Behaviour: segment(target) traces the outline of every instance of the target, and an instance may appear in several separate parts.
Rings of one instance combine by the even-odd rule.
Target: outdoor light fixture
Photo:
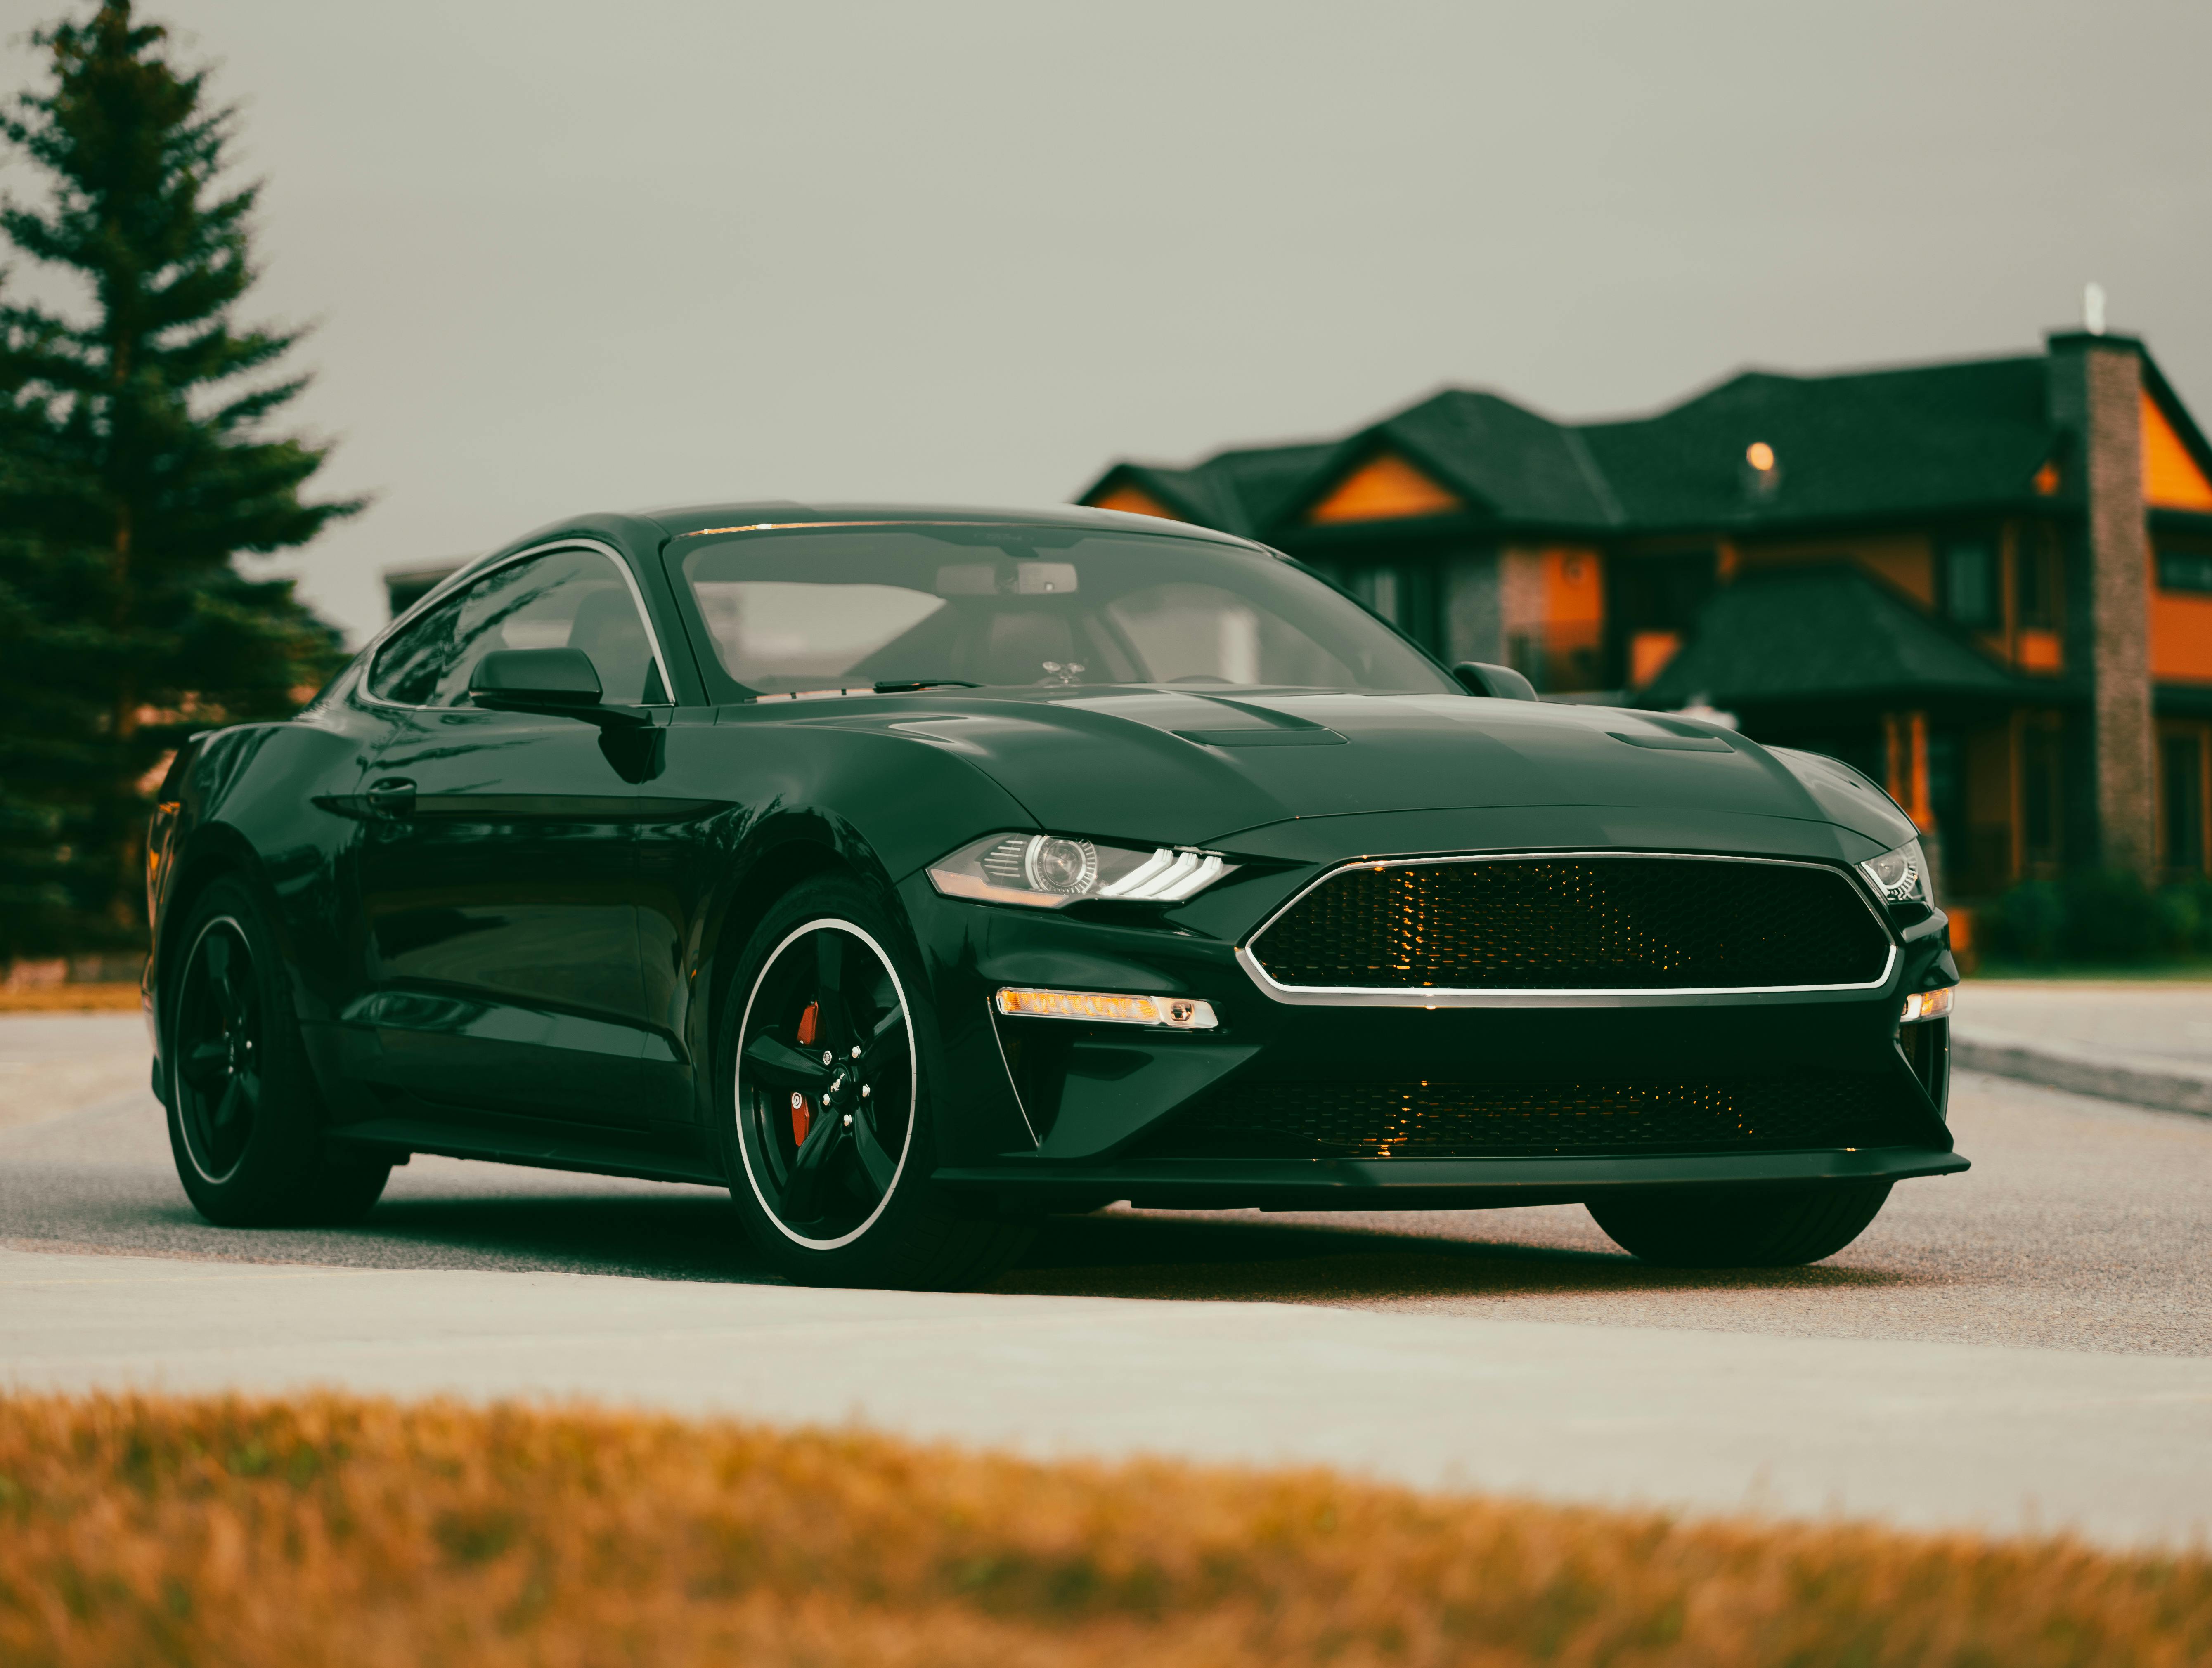
[[[930,867],[927,874],[937,890],[944,895],[1050,908],[1085,899],[1139,902],[1182,902],[1233,870],[1220,854],[1187,848],[1130,848],[1065,835],[1000,834],[965,846]]]
[[[1115,994],[1008,987],[997,991],[996,1004],[999,1012],[1010,1016],[1057,1018],[1101,1022],[1158,1026],[1186,1030],[1212,1029],[1218,1022],[1209,1002],[1187,998]]]
[[[1933,903],[1929,889],[1926,860],[1917,840],[1913,839],[1898,848],[1857,865],[1885,903],[1894,904],[1914,901],[1925,905]]]
[[[1909,995],[1905,1001],[1900,1023],[1906,1023],[1947,1016],[1953,1010],[1955,987],[1945,987]]]

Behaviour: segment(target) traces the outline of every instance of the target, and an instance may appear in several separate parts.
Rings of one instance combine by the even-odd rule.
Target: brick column
[[[2154,741],[2148,653],[2149,555],[2142,488],[2141,344],[2129,337],[2071,333],[2051,337],[2051,406],[2054,425],[2072,436],[2063,490],[2085,508],[2094,779],[2100,864],[2152,879],[2156,864]]]

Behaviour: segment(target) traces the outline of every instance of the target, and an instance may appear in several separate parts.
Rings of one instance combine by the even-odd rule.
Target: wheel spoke
[[[246,1018],[246,999],[240,987],[239,961],[227,936],[220,930],[211,932],[207,938],[207,960],[211,987],[228,1028],[236,1028]]]
[[[763,1081],[783,1089],[796,1088],[817,1093],[830,1075],[830,1069],[821,1064],[818,1054],[808,1054],[764,1034],[755,1038],[746,1048],[744,1057],[750,1070]]]
[[[878,1021],[864,1044],[859,1066],[862,1073],[872,1077],[896,1061],[907,1051],[908,1037],[903,1007],[895,1004]]]
[[[228,1048],[222,1042],[206,1042],[187,1050],[179,1063],[180,1073],[190,1084],[204,1092],[210,1090],[226,1071],[229,1058]]]
[[[857,1155],[879,1197],[888,1190],[896,1172],[896,1162],[883,1147],[873,1127],[871,1110],[865,1104],[854,1119],[852,1129]]]
[[[242,1078],[233,1077],[214,1107],[209,1121],[215,1129],[228,1129],[246,1109]]]
[[[819,1114],[805,1143],[800,1145],[782,1195],[781,1210],[786,1220],[794,1222],[811,1220],[817,1213],[815,1202],[830,1157],[842,1143],[845,1131],[841,1117]]]

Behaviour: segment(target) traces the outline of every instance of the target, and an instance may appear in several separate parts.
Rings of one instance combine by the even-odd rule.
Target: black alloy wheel
[[[855,1239],[880,1214],[897,1180],[909,1144],[915,1097],[911,1019],[896,974],[878,941],[849,920],[811,920],[789,933],[772,953],[757,983],[740,1040],[738,1090],[750,1178],[763,1208],[794,1242],[817,1250],[834,1249]]]
[[[267,1058],[262,1006],[252,951],[241,924],[230,915],[208,919],[190,950],[179,992],[173,1035],[176,1052],[175,1095],[185,1154],[205,1181],[220,1184],[234,1176],[246,1152],[264,1096],[264,1065]]]
[[[928,989],[902,922],[874,890],[848,878],[826,876],[803,883],[768,911],[741,953],[716,1031],[720,1137],[733,1200],[756,1247],[785,1277],[804,1283],[946,1289],[986,1283],[1021,1253],[1034,1226],[967,1207],[930,1180],[937,1159],[933,1089],[939,1045]]]
[[[292,1005],[290,975],[254,893],[238,878],[224,877],[210,883],[178,926],[182,954],[159,986],[168,1131],[178,1175],[194,1207],[210,1221],[225,1226],[325,1225],[355,1222],[374,1205],[387,1181],[392,1156],[384,1149],[350,1148],[326,1138],[323,1104]]]

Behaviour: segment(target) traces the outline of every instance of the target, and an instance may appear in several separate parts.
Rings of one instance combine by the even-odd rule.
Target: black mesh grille
[[[1253,940],[1252,952],[1273,979],[1286,986],[1472,989],[1651,989],[1864,984],[1881,977],[1889,953],[1888,937],[1850,882],[1835,870],[1782,864],[1629,857],[1580,857],[1428,864],[1344,870],[1311,890]]]
[[[1178,1116],[1144,1144],[1144,1155],[1158,1157],[1464,1157],[1510,1155],[1763,1152],[1907,1143],[1915,1137],[1897,1089],[1875,1077],[1808,1077],[1692,1083],[1540,1083],[1537,1084],[1255,1083],[1227,1088]]]

